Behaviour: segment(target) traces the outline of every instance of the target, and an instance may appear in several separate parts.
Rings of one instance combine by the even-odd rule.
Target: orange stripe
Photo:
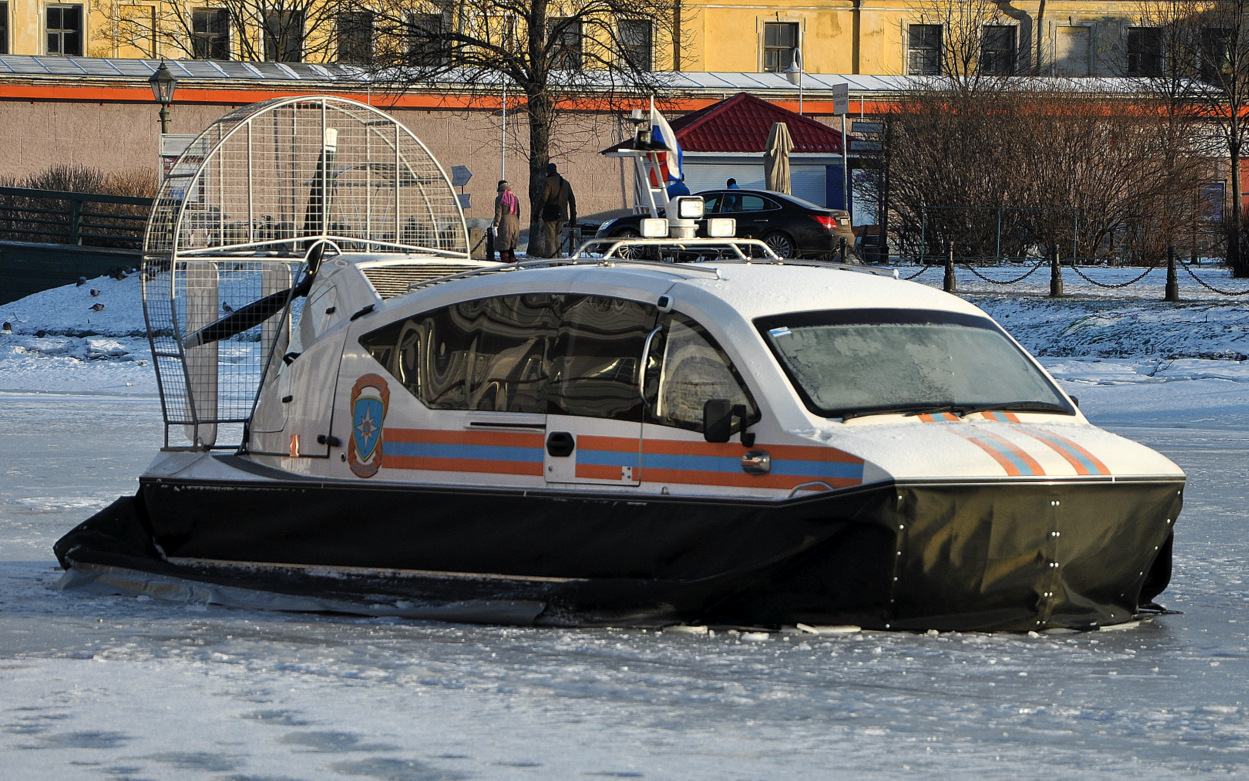
[[[1024,428],[1024,432],[1046,445],[1066,460],[1076,471],[1080,475],[1087,475],[1091,474],[1085,464],[1073,455],[1070,451],[1058,446],[1055,442],[1051,441],[1048,437],[1059,440],[1064,445],[1082,455],[1097,469],[1099,474],[1110,475],[1108,468],[1098,458],[1081,446],[1063,437],[1048,432],[1043,436]]]
[[[1035,459],[1008,440],[988,432],[979,432],[1002,448],[1006,449],[1017,457],[1027,465],[1032,471],[1034,476],[1043,476],[1046,474],[1044,470]]]
[[[383,455],[383,465],[388,468],[425,471],[502,474],[540,477],[543,473],[543,465],[539,463],[529,463],[509,461],[495,461],[471,459],[436,458]]]
[[[1004,418],[1006,422],[1018,423],[1021,421],[1016,414],[1011,412],[1003,412],[992,411],[981,413],[983,419],[1005,422],[1001,419]]]
[[[1104,475],[1109,475],[1110,471],[1104,463],[1089,451],[1080,445],[1061,436],[1050,434],[1055,438],[1061,441],[1067,446],[1081,454],[1086,458]]]
[[[711,443],[703,441],[689,441],[654,439],[643,440],[643,449],[645,453],[665,455],[683,455],[713,457],[739,457],[744,450],[739,443]]]
[[[576,469],[576,477],[580,478],[606,480],[621,482],[624,479],[621,466],[577,464]],[[634,473],[634,479],[638,478],[638,472],[635,468]]]
[[[437,444],[480,445],[514,447],[543,448],[545,439],[542,433],[500,431],[431,430],[419,429],[401,429],[385,428],[386,441]]]
[[[648,454],[663,455],[679,455],[713,457],[739,457],[746,449],[737,442],[723,443],[710,443],[699,441],[648,439],[643,441],[643,451]],[[757,442],[752,448],[767,450],[774,460],[797,460],[833,463],[862,463],[863,459],[832,447],[793,445],[777,445]]]
[[[973,437],[966,436],[966,440],[979,447],[1001,465],[1008,475],[1013,476],[1020,476],[1021,474],[1017,467],[1003,454],[997,449]]]
[[[1068,451],[1043,437],[1024,431],[1058,454],[1071,465],[1078,475],[1089,475],[1087,467]]]
[[[608,451],[613,452],[639,452],[640,438],[611,437],[583,434],[577,437],[577,447],[584,450]]]
[[[644,477],[647,484],[665,483],[695,485],[712,485],[722,487],[736,487],[778,489],[791,489],[804,483],[822,482],[837,488],[856,486],[860,484],[860,480],[849,478],[817,478],[769,475],[753,476],[743,473],[737,474],[729,473],[647,468]]]

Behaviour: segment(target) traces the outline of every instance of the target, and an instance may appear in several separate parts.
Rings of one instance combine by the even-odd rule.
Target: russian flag
[[[665,153],[667,176],[668,181],[680,181],[682,177],[682,162],[683,153],[672,128],[652,104],[650,118],[652,141],[656,144],[662,146],[669,151]]]

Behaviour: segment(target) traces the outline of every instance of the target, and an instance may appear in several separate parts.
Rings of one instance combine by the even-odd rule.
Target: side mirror
[[[709,442],[723,443],[730,440],[735,419],[740,421],[741,443],[747,447],[752,447],[755,440],[754,432],[746,432],[746,423],[747,407],[742,404],[733,405],[728,399],[711,399],[704,403],[703,429],[704,439]]]
[[[723,443],[729,441],[731,436],[733,417],[733,410],[730,401],[726,399],[710,399],[704,403],[703,418],[703,427],[704,439],[709,442]]]

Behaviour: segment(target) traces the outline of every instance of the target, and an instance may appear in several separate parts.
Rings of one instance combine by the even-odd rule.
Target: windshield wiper
[[[840,417],[844,420],[860,417],[877,415],[896,414],[908,416],[946,412],[951,412],[960,416],[965,415],[968,409],[966,405],[938,404],[928,404],[924,405],[906,405],[859,409],[846,411],[831,417]]]
[[[897,414],[907,416],[914,416],[949,412],[962,417],[972,413],[994,411],[1031,412],[1052,413],[1070,415],[1074,414],[1069,407],[1057,403],[1038,401],[1015,401],[979,404],[970,403],[956,404],[951,403],[941,404],[905,405],[849,410],[829,417],[840,417],[843,421],[854,418],[878,415]]]
[[[963,406],[964,414],[992,411],[1044,412],[1063,414],[1069,415],[1074,414],[1070,408],[1065,405],[1050,402],[1036,401],[1015,401],[998,403],[970,405]]]

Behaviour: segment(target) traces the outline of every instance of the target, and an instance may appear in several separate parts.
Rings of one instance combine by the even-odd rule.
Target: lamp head
[[[176,88],[177,81],[163,61],[148,80],[153,92],[155,100],[163,106],[169,105],[172,101],[173,95]]]

